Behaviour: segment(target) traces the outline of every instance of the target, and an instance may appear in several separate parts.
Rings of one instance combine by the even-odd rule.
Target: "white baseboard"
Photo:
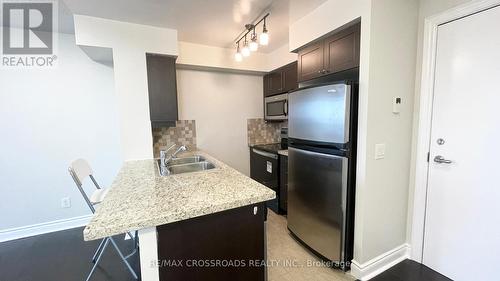
[[[4,242],[37,235],[59,231],[84,226],[89,222],[93,215],[86,215],[83,216],[60,220],[37,224],[15,228],[8,229],[4,230],[0,230],[0,242]]]
[[[352,261],[351,266],[351,275],[362,281],[370,280],[372,278],[381,273],[400,262],[410,257],[410,244],[403,244],[362,264],[354,260]]]

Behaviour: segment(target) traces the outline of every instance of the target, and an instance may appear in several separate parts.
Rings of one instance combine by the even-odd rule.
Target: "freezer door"
[[[332,261],[339,262],[344,260],[344,239],[347,181],[348,159],[344,157],[317,153],[289,147],[288,217],[288,228],[302,241],[317,252]]]
[[[350,85],[342,84],[329,85],[303,89],[289,94],[289,129],[288,134],[290,139],[297,139],[320,142],[343,144],[349,142],[349,123],[350,109],[351,89]]]

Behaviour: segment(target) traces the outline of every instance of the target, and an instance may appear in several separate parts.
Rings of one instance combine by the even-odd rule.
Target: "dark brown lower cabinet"
[[[264,281],[266,276],[265,257],[266,252],[264,223],[266,218],[266,211],[264,203],[260,203],[173,223],[157,227],[158,242],[159,272],[161,281],[180,280],[201,280],[205,281],[246,280]]]

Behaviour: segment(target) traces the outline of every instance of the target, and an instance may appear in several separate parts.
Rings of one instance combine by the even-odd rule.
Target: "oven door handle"
[[[278,156],[272,153],[267,152],[259,150],[258,150],[254,148],[255,149],[252,149],[253,152],[262,156],[263,156],[274,159],[278,159]]]

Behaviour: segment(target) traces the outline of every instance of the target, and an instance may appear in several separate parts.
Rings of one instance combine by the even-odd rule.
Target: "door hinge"
[[[427,162],[429,162],[430,158],[430,152],[428,152],[427,155]]]

